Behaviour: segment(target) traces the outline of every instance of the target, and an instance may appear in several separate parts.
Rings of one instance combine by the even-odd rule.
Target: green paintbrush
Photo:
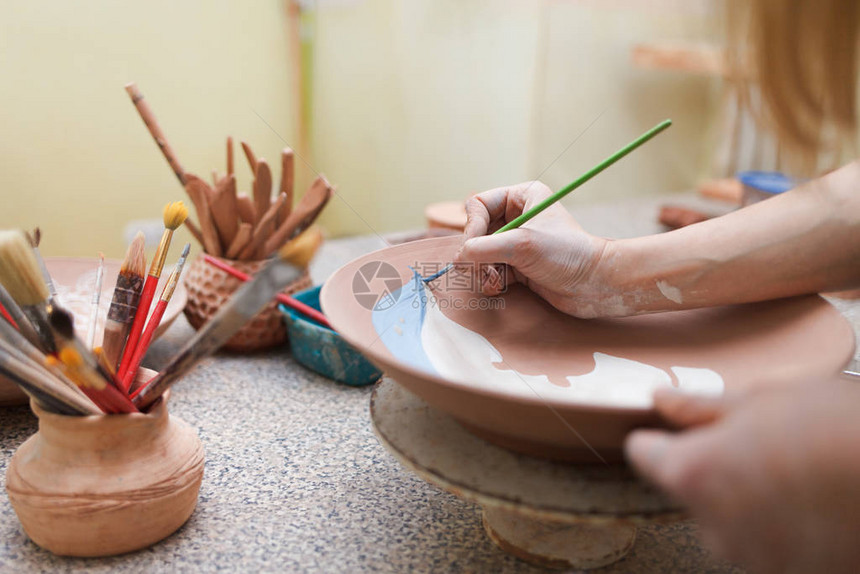
[[[551,195],[540,203],[494,232],[496,234],[511,230],[519,227],[555,203],[628,154],[666,129],[673,123],[668,119],[661,122],[601,162],[593,168],[565,187]],[[432,281],[446,273],[452,268],[454,264],[450,264],[438,272],[424,279],[425,282]]]

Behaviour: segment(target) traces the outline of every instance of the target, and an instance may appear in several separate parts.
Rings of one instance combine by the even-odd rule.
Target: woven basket
[[[242,282],[223,271],[205,262],[202,257],[198,257],[189,267],[184,280],[188,295],[188,301],[184,311],[189,323],[197,330],[209,320],[240,286]],[[222,347],[227,350],[247,352],[266,349],[281,345],[287,340],[286,328],[283,322],[283,316],[277,308],[277,301],[273,299],[266,307],[244,326]],[[253,275],[267,264],[268,260],[252,261],[235,261],[221,258],[229,265],[249,275]],[[304,290],[313,284],[306,270],[300,278],[287,286],[283,292],[289,294]]]

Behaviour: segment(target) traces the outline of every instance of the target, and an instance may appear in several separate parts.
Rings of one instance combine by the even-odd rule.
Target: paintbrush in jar
[[[0,373],[18,385],[24,392],[47,410],[58,414],[74,416],[83,416],[93,414],[102,414],[101,410],[81,400],[73,394],[44,369],[40,369],[30,361],[25,361],[9,352],[11,348],[4,342],[0,342]]]
[[[5,343],[11,346],[10,354],[17,356],[23,360],[27,360],[38,369],[47,371],[47,374],[52,376],[66,387],[82,401],[97,411],[100,412],[94,403],[71,381],[66,377],[59,368],[48,364],[48,358],[36,347],[24,338],[22,334],[9,324],[0,322],[0,345]]]
[[[74,331],[74,321],[72,315],[62,309],[53,308],[50,315],[50,323],[53,328],[58,347],[58,358],[66,375],[80,387],[83,392],[108,414],[124,414],[138,411],[127,396],[117,389],[110,377],[99,364],[98,359],[76,337]]]
[[[117,380],[119,388],[127,394],[132,385],[141,362],[146,353],[176,288],[190,250],[190,244],[187,242],[166,284],[136,348],[129,366],[125,372],[118,373]]]
[[[135,350],[144,327],[159,279],[161,275],[172,237],[174,231],[184,222],[188,215],[188,211],[183,203],[180,201],[167,204],[164,209],[163,215],[164,231],[150,266],[132,326],[123,353],[121,362],[117,372],[122,373],[127,369]]]
[[[2,284],[0,282],[0,304],[2,304],[11,318],[13,324],[28,341],[35,346],[41,349],[41,341],[39,335],[37,334],[30,321]]]
[[[111,304],[107,315],[102,346],[105,363],[110,367],[110,371],[115,372],[118,367],[123,349],[136,313],[143,288],[146,269],[145,246],[145,239],[143,233],[138,232],[129,246],[117,278]]]
[[[98,316],[104,273],[104,254],[99,252],[99,262],[93,295],[91,301],[91,310],[89,320],[87,335],[87,348],[93,349],[97,327]]]
[[[31,245],[43,277],[51,297],[54,300],[57,296],[57,292],[55,286],[39,249],[41,241],[41,230],[38,226],[34,230],[32,235],[26,232],[27,238]]]
[[[17,329],[17,324],[14,320],[11,315],[0,302],[0,316]]]
[[[32,248],[22,232],[15,230],[0,231],[0,282],[5,286],[12,298],[20,307],[29,320],[38,336],[40,348],[47,353],[56,352],[56,345],[48,320],[48,313],[52,305],[51,297],[40,270]]]
[[[197,332],[156,376],[132,396],[136,405],[143,411],[147,410],[169,387],[189,372],[200,360],[213,353],[259,312],[279,292],[287,285],[300,278],[312,255],[312,251],[294,243],[284,246],[276,255],[251,281],[242,285],[237,291],[201,329]]]

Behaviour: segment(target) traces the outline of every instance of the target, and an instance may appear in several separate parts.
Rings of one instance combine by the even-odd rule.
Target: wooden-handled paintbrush
[[[229,339],[280,291],[287,285],[300,277],[310,258],[308,250],[297,251],[297,246],[288,244],[277,253],[274,259],[249,282],[242,285],[229,301],[220,308],[216,315],[205,324],[183,347],[162,371],[132,396],[135,403],[144,412],[174,383],[184,376],[202,359],[214,352]]]
[[[138,232],[128,249],[117,277],[116,284],[107,317],[102,345],[105,361],[113,372],[118,368],[121,355],[129,332],[136,313],[143,288],[146,270],[145,249],[145,239],[142,233]]]
[[[494,234],[502,233],[519,227],[600,173],[672,125],[672,121],[668,119],[661,122],[601,162],[567,186],[556,192],[533,207],[494,232]],[[453,264],[449,264],[441,270],[423,279],[426,283],[432,281],[442,276],[453,268]]]
[[[127,393],[131,387],[142,360],[146,353],[176,288],[190,250],[190,244],[186,244],[166,284],[136,348],[129,366],[126,371],[118,374],[117,379],[119,388]]]
[[[187,219],[188,211],[184,204],[180,201],[167,204],[164,209],[163,214],[164,232],[150,266],[135,316],[123,354],[121,362],[117,372],[123,372],[127,369],[135,350],[144,327],[159,279],[161,275],[169,248],[173,233]]]
[[[78,340],[74,332],[74,321],[72,315],[65,311],[55,307],[50,313],[50,324],[53,329],[59,350],[58,357],[66,375],[80,387],[83,392],[104,411],[109,414],[123,414],[139,412],[127,396],[115,387],[109,373],[104,372],[95,355]]]
[[[49,291],[43,277],[32,248],[23,232],[15,230],[0,231],[0,280],[6,288],[11,296],[28,318],[39,337],[40,347],[46,353],[56,352],[56,346],[48,320],[48,312],[52,305]]]

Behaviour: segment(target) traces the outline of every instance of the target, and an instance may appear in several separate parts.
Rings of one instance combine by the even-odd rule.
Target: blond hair
[[[853,148],[856,142],[857,112],[856,91],[857,77],[858,25],[860,21],[860,4],[855,0],[729,0],[729,64],[734,79],[742,88],[746,103],[750,103],[750,86],[758,87],[763,105],[760,110],[753,110],[764,124],[773,130],[780,143],[787,151],[809,159],[821,152],[840,152],[847,144]]]

